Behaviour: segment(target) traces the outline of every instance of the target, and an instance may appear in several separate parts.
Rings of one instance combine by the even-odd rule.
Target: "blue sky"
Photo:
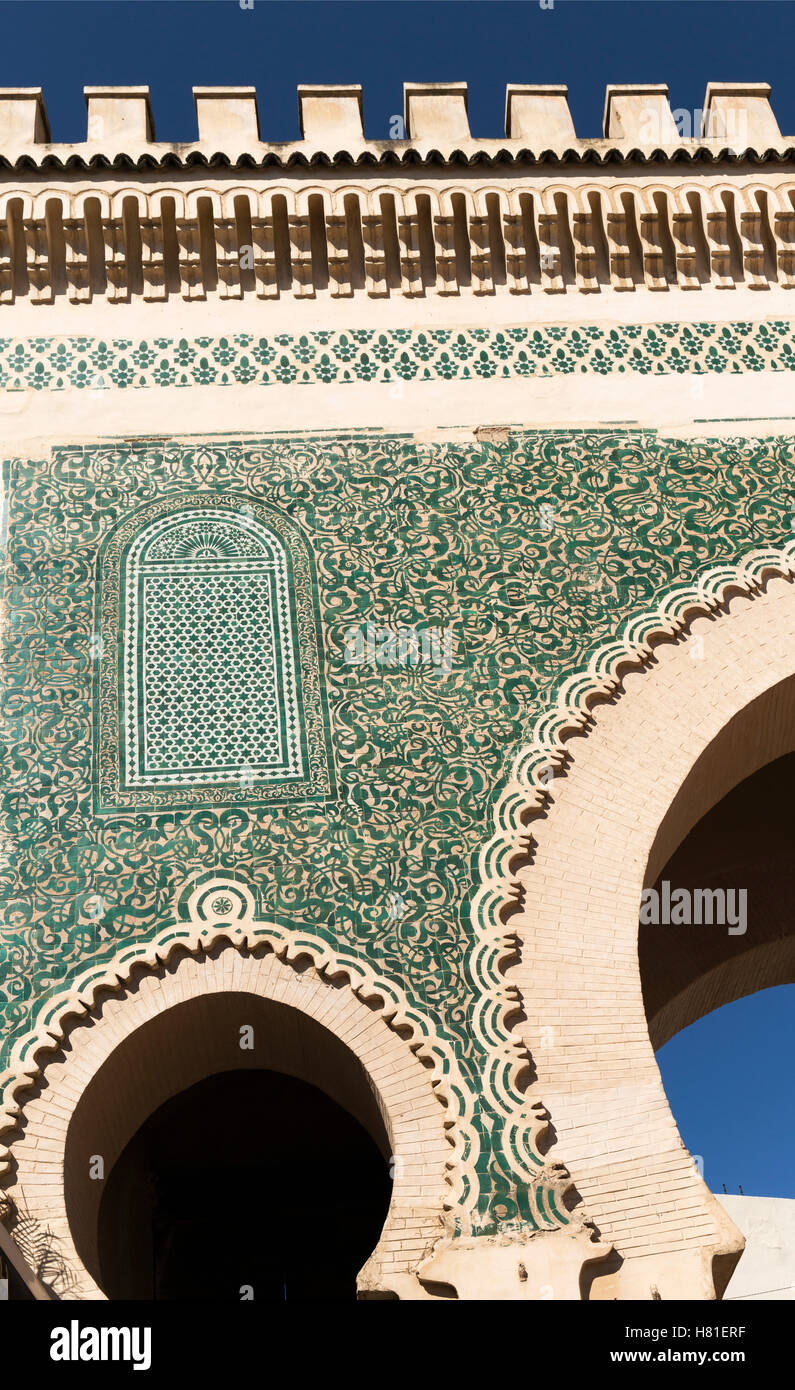
[[[795,1088],[793,1084],[793,1059],[795,1055],[795,984],[759,992],[704,1017],[674,1037],[656,1054],[667,1095],[687,1148],[704,1159],[703,1176],[709,1187],[720,1195],[725,1182],[728,1193],[736,1194],[741,1186],[746,1196],[795,1197]]]
[[[402,112],[402,82],[468,80],[471,130],[482,137],[503,135],[506,82],[566,82],[578,135],[599,137],[607,82],[668,82],[672,106],[691,110],[702,105],[707,81],[766,81],[772,84],[774,105],[783,133],[795,135],[795,87],[790,77],[795,42],[795,7],[786,0],[745,0],[745,4],[709,0],[555,0],[553,10],[542,10],[536,0],[484,3],[474,0],[412,0],[360,0],[356,3],[255,0],[253,11],[242,11],[237,0],[0,0],[4,40],[0,57],[0,86],[42,86],[56,142],[85,139],[84,84],[148,84],[151,88],[157,136],[168,141],[194,140],[196,131],[191,89],[195,85],[257,85],[263,139],[298,139],[296,86],[301,82],[361,82],[363,90],[366,132],[374,138],[388,138],[390,115]]]
[[[506,82],[566,82],[576,129],[581,137],[599,137],[607,82],[668,82],[672,107],[700,108],[708,81],[767,81],[773,86],[772,102],[783,133],[795,136],[795,89],[791,59],[795,46],[795,6],[783,0],[748,0],[744,3],[692,0],[556,0],[552,10],[542,10],[536,0],[501,3],[364,0],[346,4],[255,0],[253,11],[245,11],[233,0],[0,0],[3,43],[0,58],[0,86],[42,86],[55,141],[85,139],[84,84],[149,84],[158,138],[175,142],[196,138],[193,85],[256,85],[262,138],[281,141],[299,137],[296,88],[300,82],[362,83],[366,134],[387,139],[391,115],[402,112],[402,82],[467,80],[472,134],[485,137],[502,136]],[[664,1082],[686,1144],[705,1159],[705,1179],[714,1190],[795,1197],[792,1156],[793,1106],[792,1058],[795,1042],[795,986],[754,996],[707,1017],[671,1041],[659,1055]]]

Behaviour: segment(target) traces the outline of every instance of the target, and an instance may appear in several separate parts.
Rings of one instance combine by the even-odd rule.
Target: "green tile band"
[[[338,386],[358,382],[478,380],[576,375],[727,373],[794,370],[795,336],[791,319],[758,322],[516,326],[512,327],[321,331],[265,337],[246,333],[219,337],[129,339],[71,336],[0,339],[0,387],[12,391],[118,390],[164,386],[305,384]]]

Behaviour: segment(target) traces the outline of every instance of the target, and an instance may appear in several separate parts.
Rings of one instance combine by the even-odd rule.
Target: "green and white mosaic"
[[[1,1067],[38,1008],[84,970],[165,931],[185,884],[208,870],[242,877],[256,892],[258,913],[286,934],[304,929],[366,961],[397,984],[453,1052],[476,1102],[478,1229],[541,1224],[543,1206],[482,1087],[490,1052],[479,1019],[480,984],[472,963],[479,849],[492,832],[492,812],[516,753],[564,683],[631,618],[654,607],[669,590],[762,547],[790,541],[793,437],[666,440],[647,430],[514,431],[504,443],[418,445],[411,436],[372,431],[212,440],[147,439],[55,448],[50,458],[8,461],[9,527],[6,566],[2,924],[0,931]],[[452,632],[451,661],[391,666],[345,660],[351,630],[372,624]],[[168,590],[189,574],[207,586],[192,606],[201,649],[195,653]],[[251,787],[224,781],[220,775],[243,754],[273,774]],[[222,746],[207,741],[206,711],[224,711],[232,689],[241,694]],[[157,703],[179,660],[192,694],[177,714]],[[143,720],[143,752],[126,762],[125,738]],[[141,603],[156,616],[148,649],[140,623]],[[228,618],[236,649],[233,660],[216,615]],[[255,579],[243,603],[234,575]],[[184,777],[179,787],[161,785],[160,774]],[[149,577],[159,583],[142,601],[140,585]]]
[[[363,329],[258,336],[246,333],[219,337],[130,339],[75,336],[0,339],[0,389],[42,391],[125,389],[145,387],[294,384],[341,385],[358,382],[432,381],[543,377],[589,373],[657,375],[693,373],[740,373],[795,370],[795,324],[788,320],[600,325],[524,325],[501,328]]]
[[[312,557],[303,536],[287,517],[248,497],[199,492],[145,504],[124,518],[100,553],[98,598],[99,628],[93,641],[98,655],[95,802],[96,809],[235,803],[254,800],[307,800],[331,794],[332,786],[327,717],[321,677]]]

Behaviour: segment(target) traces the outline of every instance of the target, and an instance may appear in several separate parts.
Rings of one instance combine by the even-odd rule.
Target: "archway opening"
[[[739,782],[702,816],[683,838],[656,877],[640,917],[639,954],[642,987],[651,1040],[656,1051],[678,1032],[714,1010],[757,991],[795,982],[795,862],[791,807],[795,780],[795,753],[788,753],[769,762]]]
[[[639,933],[639,956],[645,1009],[668,1101],[696,1169],[747,1238],[746,1250],[732,1279],[733,1262],[715,1274],[719,1293],[727,1297],[757,1297],[781,1286],[780,1268],[795,1268],[795,1249],[780,1232],[795,1227],[792,1124],[795,1090],[789,1065],[793,1036],[791,1010],[795,978],[795,862],[791,810],[795,773],[795,754],[788,753],[770,761],[732,788],[690,828],[644,896]]]
[[[795,984],[758,991],[719,1008],[678,1033],[656,1054],[664,1085],[681,1136],[709,1188],[722,1200],[724,1196],[789,1202],[795,1224],[795,1180],[793,1118],[795,1111],[795,1087],[790,1062],[795,1046]]]
[[[111,1298],[244,1298],[250,1285],[255,1299],[354,1297],[357,1276],[377,1246],[394,1200],[392,1127],[379,1089],[359,1057],[329,1029],[301,1009],[249,991],[221,990],[191,997],[156,1013],[119,1042],[83,1089],[68,1126],[64,1159],[64,1196],[71,1234],[79,1257],[96,1284]],[[271,972],[286,983],[301,978],[273,961]],[[311,1004],[315,992],[311,980],[291,986]],[[232,965],[238,953],[220,946],[215,957]],[[143,975],[140,986],[156,995],[157,983]],[[198,976],[201,966],[187,960],[185,966]]]
[[[218,1072],[172,1097],[151,1114],[126,1146],[107,1179],[99,1211],[98,1238],[102,1287],[111,1299],[321,1301],[355,1299],[357,1274],[376,1244],[388,1210],[391,1193],[388,1165],[365,1128],[322,1090],[295,1077],[265,1069]]]

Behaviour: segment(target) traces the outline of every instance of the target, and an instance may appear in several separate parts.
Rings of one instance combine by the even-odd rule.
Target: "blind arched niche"
[[[101,567],[102,649],[99,750],[100,789],[124,805],[180,804],[329,794],[330,780],[309,555],[292,522],[235,500],[199,497],[172,504],[121,528],[121,542],[109,544]]]

